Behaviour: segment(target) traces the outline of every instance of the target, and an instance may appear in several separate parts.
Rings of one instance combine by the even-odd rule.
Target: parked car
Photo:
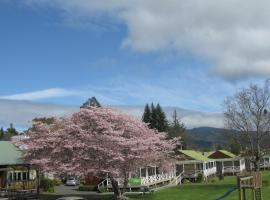
[[[66,184],[68,186],[75,186],[80,184],[80,183],[79,179],[78,179],[74,177],[69,177],[68,179],[67,177]]]
[[[85,198],[81,197],[70,196],[68,197],[62,197],[55,200],[87,200]]]

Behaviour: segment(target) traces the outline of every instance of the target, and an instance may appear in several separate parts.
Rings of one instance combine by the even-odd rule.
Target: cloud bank
[[[4,96],[0,96],[0,99],[19,100],[36,100],[52,98],[58,97],[77,96],[81,94],[81,92],[77,91],[69,90],[58,88],[52,88],[48,89],[36,91],[23,93]]]
[[[21,130],[24,130],[31,126],[33,118],[38,117],[62,117],[70,115],[75,112],[79,111],[79,106],[67,106],[52,104],[40,103],[36,103],[27,101],[11,100],[6,100],[0,99],[0,127],[8,127],[10,123],[13,123],[15,127]],[[223,121],[222,114],[214,113],[206,113],[184,109],[176,107],[164,107],[164,111],[165,111],[169,119],[170,119],[174,110],[176,109],[181,119],[185,124],[187,128],[201,127],[204,126],[222,128],[223,126]],[[142,115],[144,107],[142,106],[112,106],[115,108],[125,113],[133,116],[140,119]]]
[[[170,0],[166,1],[162,0],[117,0],[119,1],[110,0],[24,0],[28,5],[35,6],[49,6],[60,10],[66,21],[78,22],[83,19],[92,22],[96,25],[102,17],[103,22],[105,17],[110,22],[125,24],[128,30],[126,38],[123,38],[122,46],[141,52],[169,50],[178,51],[181,53],[189,53],[199,57],[209,63],[211,71],[228,79],[237,79],[253,75],[262,76],[270,75],[270,59],[269,55],[270,49],[270,11],[269,13],[270,2],[266,0],[257,1],[249,0],[206,0],[202,1],[198,0]]]

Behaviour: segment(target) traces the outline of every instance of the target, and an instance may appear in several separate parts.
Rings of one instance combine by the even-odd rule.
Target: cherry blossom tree
[[[127,185],[129,173],[135,172],[140,167],[152,164],[159,165],[167,165],[172,162],[174,150],[177,144],[178,138],[174,140],[168,140],[167,135],[148,128],[147,124],[119,112],[108,107],[91,107],[87,108],[83,108],[78,112],[69,117],[63,118],[56,118],[50,123],[45,123],[38,120],[28,132],[29,139],[16,142],[27,146],[27,151],[24,158],[29,162],[44,171],[59,175],[65,174],[74,175],[85,177],[89,174],[93,174],[104,179],[107,175],[110,178],[116,199],[122,199],[123,197],[116,179],[119,178],[124,178],[124,184]]]

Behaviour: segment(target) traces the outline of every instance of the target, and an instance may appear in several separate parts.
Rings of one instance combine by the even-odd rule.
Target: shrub
[[[141,185],[141,179],[139,178],[130,178],[129,181],[129,185],[133,186],[137,186]]]
[[[269,181],[267,180],[263,180],[262,183],[263,187],[265,187],[269,186]]]
[[[80,191],[96,191],[97,190],[97,186],[87,185],[83,185],[85,186],[81,186],[77,189]]]
[[[100,187],[98,190],[97,188],[98,192],[102,193],[107,192],[107,191],[106,187]]]
[[[53,180],[46,178],[42,178],[40,182],[40,187],[46,192],[54,192],[53,186],[54,188]]]
[[[56,186],[58,186],[62,184],[62,181],[60,179],[56,178],[51,181],[53,181],[53,185]]]
[[[197,183],[201,183],[203,180],[203,174],[201,173],[199,173],[196,180]]]
[[[183,179],[183,183],[186,184],[190,183],[191,182],[187,179]]]

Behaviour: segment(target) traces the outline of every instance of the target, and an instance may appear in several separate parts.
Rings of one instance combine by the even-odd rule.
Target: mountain
[[[226,140],[225,136],[226,130],[222,128],[204,127],[200,127],[198,128],[188,129],[186,132],[186,140],[188,148],[203,149],[212,149],[216,147],[218,145],[225,146],[226,144]]]

